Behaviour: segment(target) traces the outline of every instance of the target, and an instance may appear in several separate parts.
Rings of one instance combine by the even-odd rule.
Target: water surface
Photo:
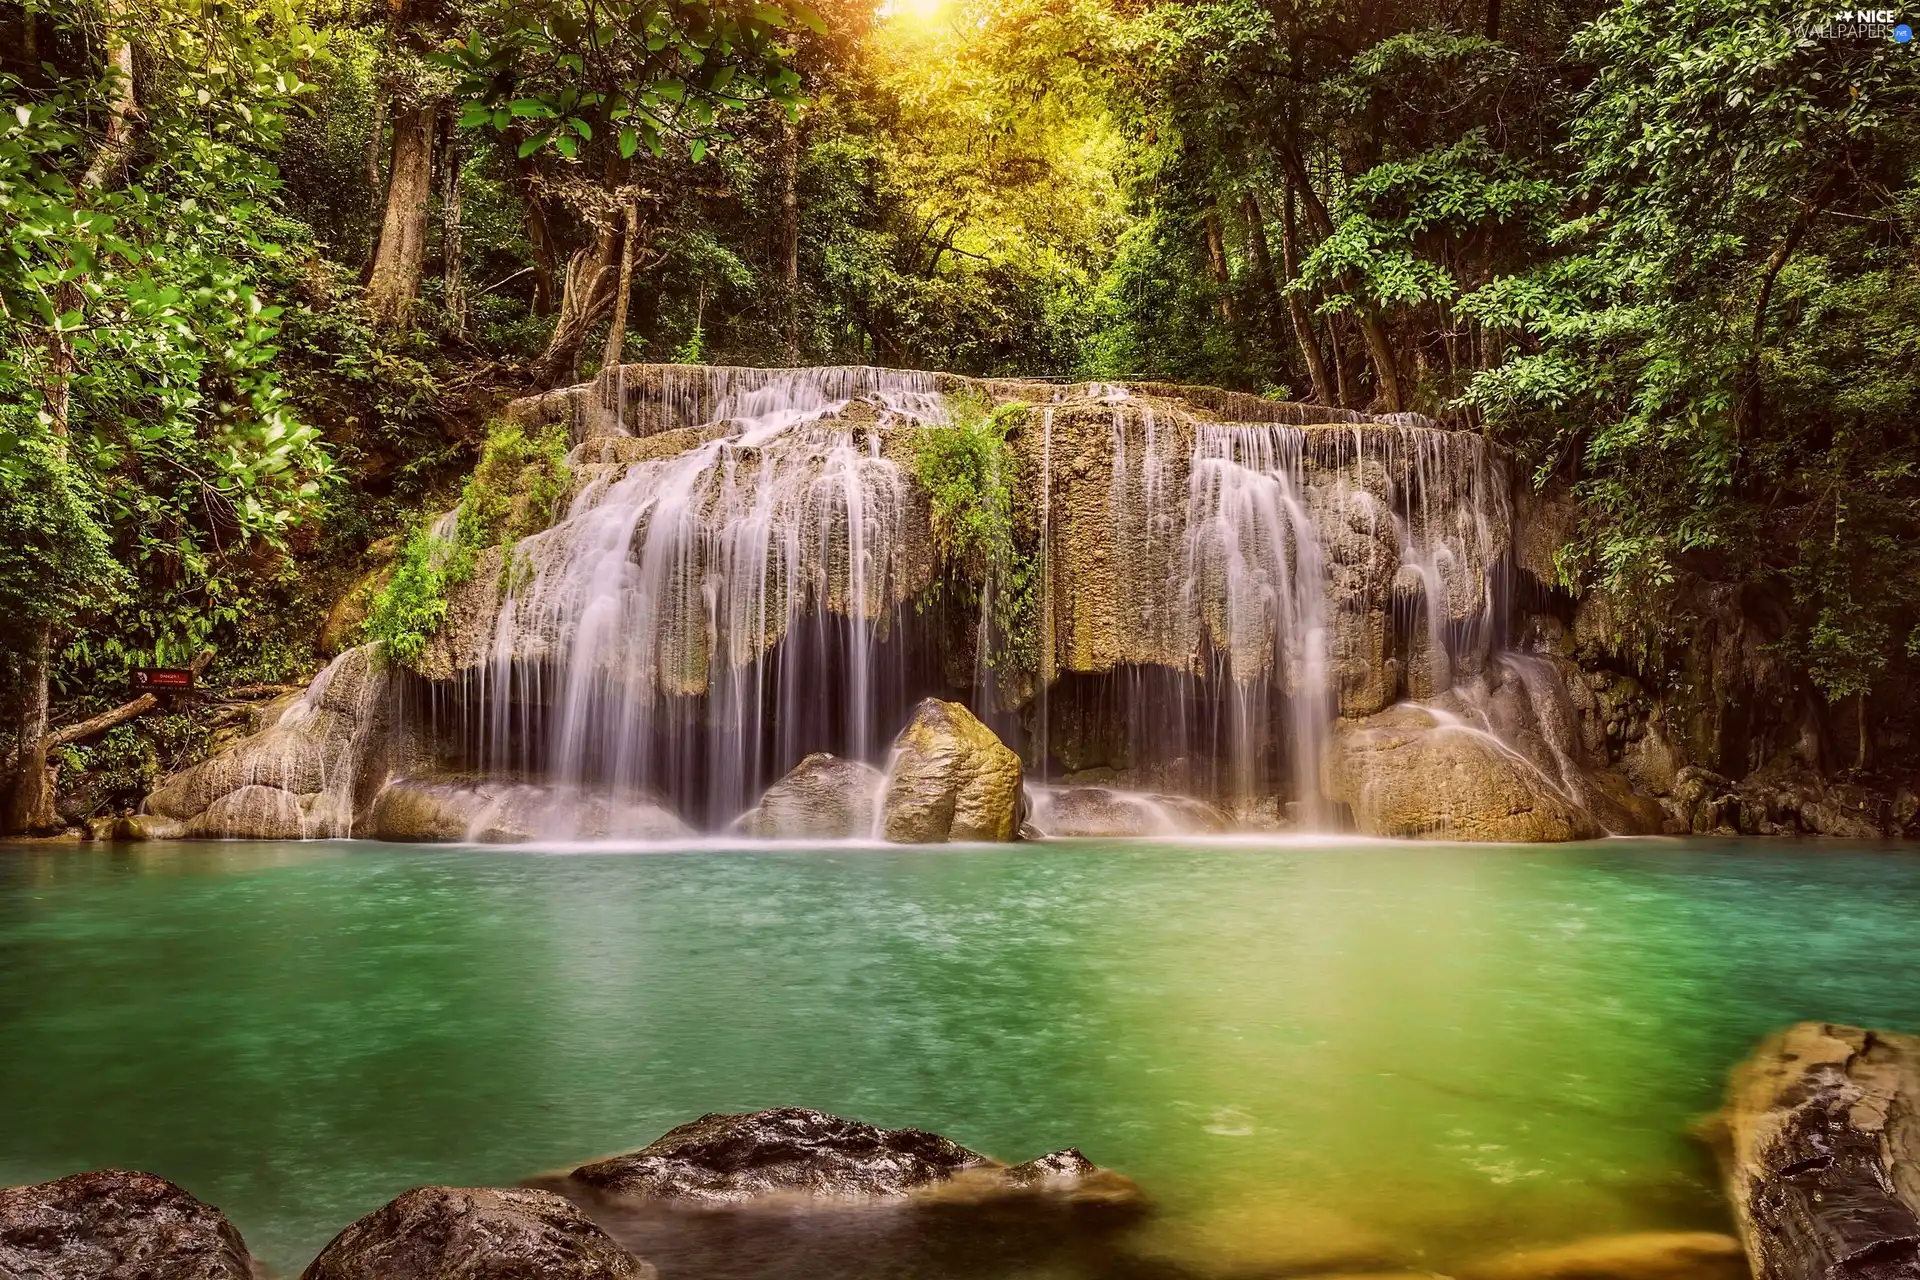
[[[644,1142],[701,1112],[796,1104],[935,1131],[1014,1161],[1070,1144],[1139,1180],[1164,1211],[1125,1240],[1127,1256],[1190,1270],[1455,1267],[1492,1250],[1613,1230],[1725,1226],[1710,1167],[1687,1128],[1716,1102],[1726,1070],[1768,1029],[1811,1016],[1920,1030],[1920,858],[1897,851],[1838,846],[1649,841],[1538,848],[1373,844],[1052,843],[1004,848],[748,850],[567,854],[332,843],[0,848],[0,1185],[114,1164],[154,1170],[225,1210],[269,1266],[296,1273],[339,1228],[412,1184],[497,1184]]]

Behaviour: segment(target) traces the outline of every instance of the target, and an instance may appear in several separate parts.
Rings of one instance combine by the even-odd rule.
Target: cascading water
[[[605,466],[581,487],[562,520],[522,543],[475,693],[488,713],[484,766],[541,771],[556,786],[674,795],[712,823],[748,807],[771,775],[823,744],[862,760],[878,752],[901,698],[878,686],[889,675],[880,655],[899,603],[924,583],[924,551],[902,535],[915,501],[900,466],[882,452],[883,431],[898,423],[944,420],[931,375],[865,369],[728,371],[706,381],[669,379],[636,420],[652,434],[693,427],[703,439],[676,456]]]

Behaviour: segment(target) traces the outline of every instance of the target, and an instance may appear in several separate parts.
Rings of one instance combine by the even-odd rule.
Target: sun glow
[[[940,17],[949,4],[949,0],[885,0],[877,12],[882,20],[902,19],[919,23],[929,23]]]

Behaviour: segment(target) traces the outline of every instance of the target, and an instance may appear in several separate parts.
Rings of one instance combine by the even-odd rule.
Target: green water
[[[1390,845],[1051,844],[997,849],[748,851],[567,855],[336,843],[0,849],[0,1183],[34,1181],[105,1164],[153,1169],[224,1209],[271,1267],[295,1272],[343,1225],[414,1183],[496,1184],[644,1142],[699,1113],[793,1103],[938,1131],[1005,1159],[1072,1145],[1137,1179],[1165,1209],[1127,1244],[1137,1256],[1270,1266],[1449,1265],[1497,1248],[1609,1231],[1724,1224],[1708,1164],[1685,1132],[1757,1035],[1809,1016],[1920,1030],[1920,857],[1890,849],[1616,841],[1546,849]]]

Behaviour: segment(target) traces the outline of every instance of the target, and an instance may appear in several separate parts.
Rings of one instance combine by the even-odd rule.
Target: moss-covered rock
[[[928,699],[921,702],[894,744],[894,754],[881,804],[881,833],[886,840],[901,843],[937,843],[949,841],[1010,841],[1017,838],[1022,816],[1022,768],[1018,756],[962,704]]]

